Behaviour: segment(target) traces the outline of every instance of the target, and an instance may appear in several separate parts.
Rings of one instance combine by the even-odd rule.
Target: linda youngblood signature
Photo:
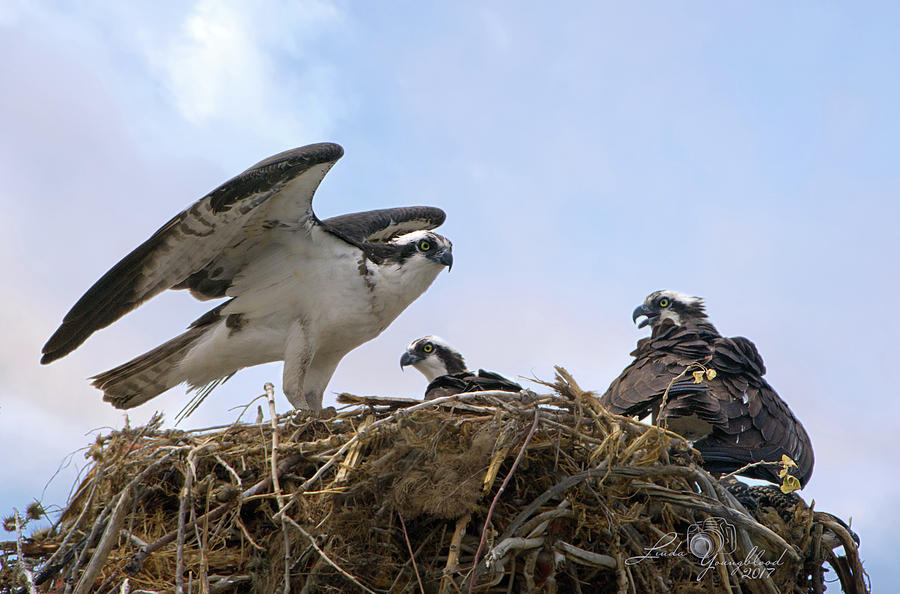
[[[682,542],[673,531],[662,536],[654,546],[645,548],[645,554],[631,557],[625,559],[625,565],[633,565],[648,559],[693,557],[697,559],[703,568],[697,576],[697,581],[702,580],[711,569],[722,566],[730,569],[730,574],[741,579],[756,579],[772,575],[776,569],[784,563],[785,550],[776,560],[762,560],[763,551],[758,547],[754,545],[747,555],[745,559],[731,561],[719,560],[717,554],[712,553],[704,557],[699,557],[681,549]]]

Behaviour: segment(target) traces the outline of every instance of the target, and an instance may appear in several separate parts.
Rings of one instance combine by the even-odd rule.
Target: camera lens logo
[[[689,526],[687,532],[687,542],[689,551],[703,562],[714,558],[720,553],[733,553],[736,548],[736,532],[735,527],[723,518],[713,517]]]

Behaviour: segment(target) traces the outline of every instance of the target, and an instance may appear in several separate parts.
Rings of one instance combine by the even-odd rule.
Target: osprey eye
[[[669,306],[670,302],[668,298],[663,297],[659,300],[658,305],[661,307],[667,307]]]
[[[421,240],[418,244],[418,249],[423,252],[426,252],[432,249],[432,247],[431,243],[427,240]]]
[[[431,353],[434,349],[433,345],[429,343],[424,345],[422,350],[426,353]]]

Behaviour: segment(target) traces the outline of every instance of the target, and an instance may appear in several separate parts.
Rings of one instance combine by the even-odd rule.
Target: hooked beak
[[[448,267],[448,271],[452,268],[453,258],[451,248],[446,248],[446,249],[436,252],[427,257],[444,266]]]
[[[441,254],[438,260],[439,263],[448,267],[448,273],[452,269],[453,259],[452,252],[448,249]]]
[[[632,318],[633,322],[637,323],[638,328],[643,328],[649,324],[654,319],[660,315],[645,304],[640,304],[633,312]],[[638,322],[638,319],[642,317],[644,318]]]
[[[406,366],[415,364],[422,360],[421,357],[413,353],[407,351],[402,354],[400,361],[401,371]]]

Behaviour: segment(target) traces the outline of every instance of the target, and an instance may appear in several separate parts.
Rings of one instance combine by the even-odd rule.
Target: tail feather
[[[121,409],[133,408],[155,397],[186,379],[178,372],[178,365],[187,353],[203,335],[208,328],[194,327],[182,334],[122,365],[93,377],[92,385],[104,392],[104,400]]]

